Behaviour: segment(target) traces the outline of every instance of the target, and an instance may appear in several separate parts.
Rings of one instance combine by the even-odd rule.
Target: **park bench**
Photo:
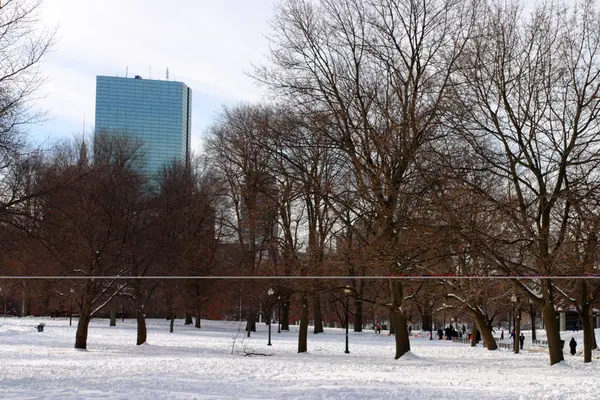
[[[36,326],[37,332],[43,332],[45,324],[43,323],[41,323]]]
[[[458,337],[452,337],[452,342],[463,343],[467,344],[471,342],[470,341],[467,336],[462,338]]]

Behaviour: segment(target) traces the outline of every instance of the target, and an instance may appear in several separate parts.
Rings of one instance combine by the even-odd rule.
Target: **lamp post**
[[[70,306],[69,321],[69,325],[72,326],[72,309],[73,301],[74,289],[72,288],[70,288],[71,297],[70,302]]]
[[[280,326],[281,328],[280,320],[281,302],[281,298],[278,294],[278,333],[282,333],[281,332]]]
[[[516,326],[516,306],[517,298],[515,294],[512,294],[511,299],[512,304],[513,302],[513,333],[514,331],[513,340],[513,349],[514,353],[518,353],[518,342]]]
[[[531,326],[532,334],[532,342],[536,340],[537,339],[536,334],[536,313],[532,299],[531,298],[529,299],[530,311]]]
[[[345,334],[345,353],[347,354],[351,353],[349,351],[349,295],[351,291],[350,286],[346,284],[344,291],[346,295],[346,299],[345,318],[346,331]]]
[[[268,293],[269,314],[268,319],[269,317],[268,332],[268,346],[271,346],[271,329],[272,319],[271,300],[271,296],[272,296],[274,292],[272,288],[269,288]]]
[[[7,309],[6,294],[4,293],[2,293],[2,289],[0,286],[0,293],[2,294],[3,302],[3,313],[5,319],[7,315]]]
[[[432,334],[433,330],[433,300],[431,300],[429,301],[430,311],[430,340],[433,340]]]

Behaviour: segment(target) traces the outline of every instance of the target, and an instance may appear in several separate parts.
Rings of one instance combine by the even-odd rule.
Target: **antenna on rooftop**
[[[166,71],[166,79],[168,82],[169,78],[169,69],[167,66]]]

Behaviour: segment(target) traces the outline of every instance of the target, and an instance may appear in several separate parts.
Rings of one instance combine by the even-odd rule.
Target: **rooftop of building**
[[[171,84],[175,83],[187,86],[186,84],[180,81],[171,80],[165,79],[147,79],[140,75],[136,75],[129,77],[130,76],[125,77],[117,76],[97,75],[96,78],[105,78],[113,80],[141,81],[145,82],[160,83]]]

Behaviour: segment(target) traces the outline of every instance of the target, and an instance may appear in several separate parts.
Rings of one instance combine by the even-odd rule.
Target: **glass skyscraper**
[[[191,89],[181,82],[143,79],[138,76],[132,78],[97,76],[96,83],[95,134],[120,135],[142,144],[141,149],[144,155],[144,163],[143,172],[150,174],[155,173],[166,164],[170,164],[174,160],[187,162],[190,152],[191,130]]]

